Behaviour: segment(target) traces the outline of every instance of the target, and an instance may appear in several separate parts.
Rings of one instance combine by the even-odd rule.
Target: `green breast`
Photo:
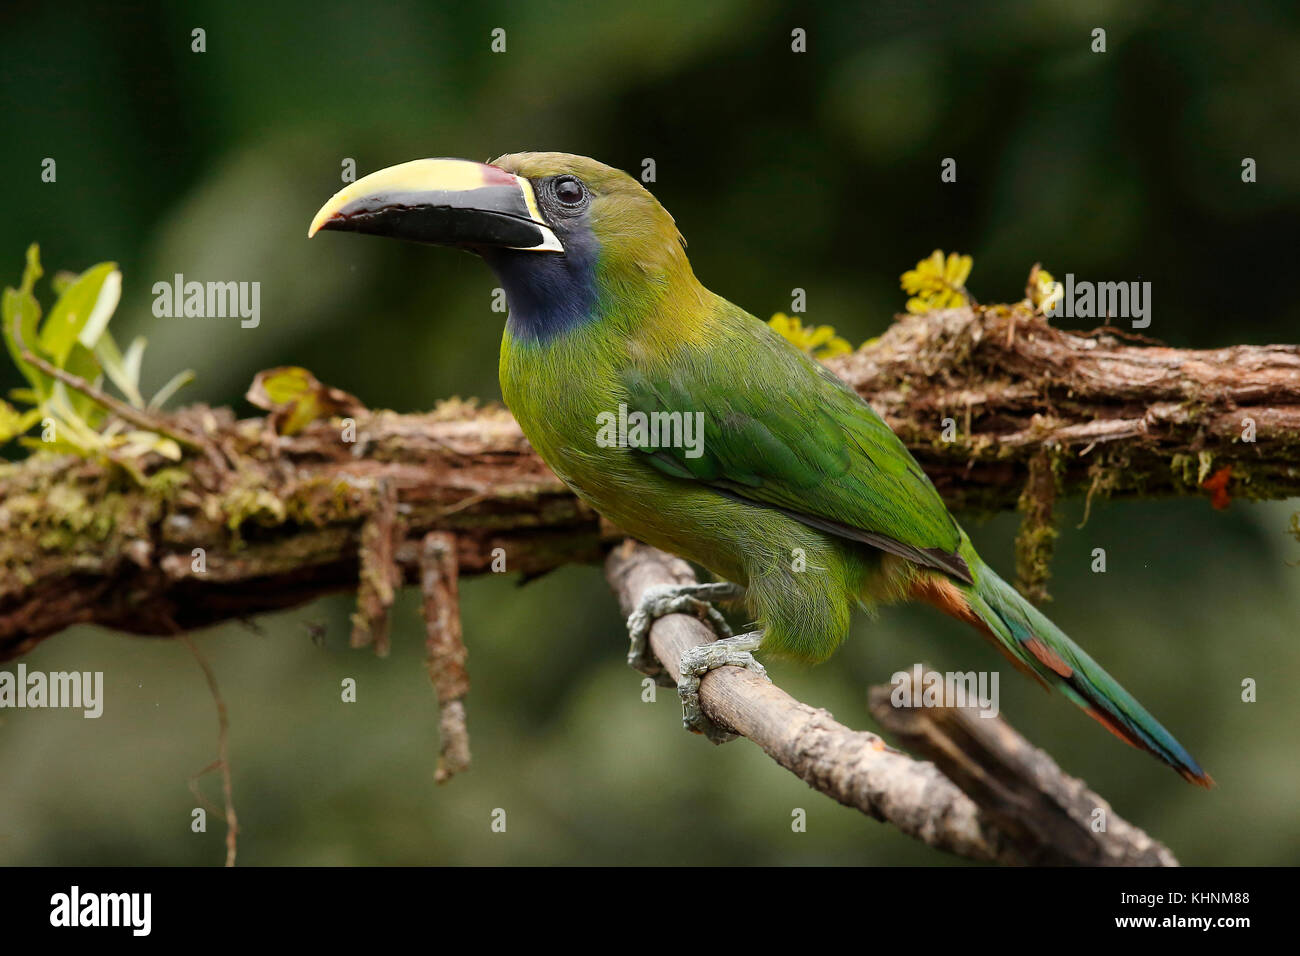
[[[744,584],[747,579],[742,554],[746,547],[745,520],[752,522],[751,510],[694,485],[674,480],[647,465],[642,454],[630,448],[599,444],[602,414],[618,415],[620,403],[627,405],[629,397],[618,371],[627,361],[625,354],[585,329],[541,343],[514,341],[507,330],[503,339],[499,371],[503,397],[533,447],[553,471],[587,503],[632,536],[703,565],[728,580]]]

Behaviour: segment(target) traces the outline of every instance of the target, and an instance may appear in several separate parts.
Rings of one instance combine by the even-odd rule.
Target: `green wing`
[[[962,533],[927,476],[885,422],[843,382],[756,319],[745,315],[743,321],[732,321],[728,336],[707,351],[684,347],[668,363],[652,369],[629,369],[623,373],[630,412],[662,415],[703,413],[703,440],[692,448],[679,441],[666,448],[653,431],[639,449],[651,466],[674,478],[699,482],[728,497],[779,511],[808,525],[848,539],[860,541],[971,582],[970,571],[958,553]],[[631,431],[628,444],[639,445]]]

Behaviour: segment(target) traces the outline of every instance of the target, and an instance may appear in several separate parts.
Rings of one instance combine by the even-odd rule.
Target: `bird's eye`
[[[586,195],[586,191],[582,183],[576,178],[569,176],[558,178],[554,185],[554,193],[559,202],[567,206],[576,206],[582,203]]]

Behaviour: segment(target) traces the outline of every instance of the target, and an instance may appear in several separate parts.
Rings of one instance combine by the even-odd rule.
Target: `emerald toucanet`
[[[986,565],[909,452],[874,410],[841,380],[747,312],[706,289],[695,277],[674,219],[634,177],[588,158],[559,152],[505,154],[490,165],[454,159],[422,159],[381,170],[345,187],[322,207],[309,229],[351,231],[464,248],[479,254],[498,275],[510,307],[499,359],[502,395],[534,448],[575,493],[631,535],[704,566],[725,582],[653,593],[631,619],[634,663],[653,673],[644,641],[653,617],[679,609],[706,610],[701,599],[741,594],[757,629],[733,638],[715,611],[710,616],[725,638],[686,653],[681,665],[685,722],[718,741],[727,737],[698,710],[698,678],[710,668],[732,663],[761,670],[749,651],[822,661],[845,639],[853,607],[920,599],[975,627],[1024,672],[1057,689],[1122,739],[1159,757],[1189,781],[1208,786],[1212,782],[1186,749],[1090,657]],[[638,412],[668,427],[670,441],[658,430],[630,429],[627,441],[610,441],[609,421]]]

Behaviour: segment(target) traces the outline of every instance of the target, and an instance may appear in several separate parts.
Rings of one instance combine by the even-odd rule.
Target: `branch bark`
[[[428,670],[440,705],[440,754],[435,775],[435,782],[445,783],[458,773],[469,768],[471,758],[464,702],[469,690],[469,679],[465,665],[468,653],[462,639],[455,537],[445,532],[430,532],[423,541],[420,559],[424,617],[426,624],[426,649]]]
[[[237,420],[229,410],[192,406],[170,416],[166,425],[206,449],[175,464],[151,462],[144,486],[111,462],[41,455],[0,467],[0,660],[13,658],[73,623],[94,623],[130,633],[161,636],[302,604],[326,593],[359,589],[358,639],[384,647],[383,618],[394,586],[419,582],[421,543],[431,531],[453,534],[459,575],[486,572],[497,554],[507,570],[534,577],[567,562],[597,562],[620,535],[571,494],[534,454],[507,411],[453,400],[424,415],[355,410],[353,419],[320,419],[292,437],[275,433],[272,417]],[[1300,494],[1300,347],[1248,346],[1197,352],[1125,343],[1114,330],[1081,336],[1054,329],[1025,307],[994,307],[902,317],[879,339],[829,365],[881,411],[924,466],[952,508],[970,513],[1015,507],[1034,457],[1050,456],[1060,496],[1200,494],[1207,475],[1228,469],[1226,494],[1241,498],[1282,498]]]
[[[1231,468],[1230,496],[1257,500],[1287,498],[1300,494],[1300,345],[1240,346],[1209,350],[1186,350],[1126,342],[1124,331],[1106,326],[1088,333],[1063,332],[1026,308],[997,306],[974,312],[964,309],[903,318],[875,343],[828,364],[878,409],[919,460],[951,507],[965,512],[1000,511],[1014,507],[1034,456],[1045,449],[1057,455],[1059,490],[1062,496],[1101,492],[1113,497],[1204,494],[1201,485],[1214,469]],[[952,419],[956,440],[943,441],[942,418]]]
[[[1178,865],[1171,852],[1119,817],[1104,802],[999,719],[985,719],[955,708],[893,709],[887,688],[872,689],[872,710],[878,721],[940,764],[919,762],[886,745],[878,735],[842,726],[826,711],[805,705],[748,669],[728,666],[708,672],[700,682],[701,707],[709,718],[750,739],[778,763],[818,791],[938,849],[980,861],[1025,865]],[[605,572],[625,614],[630,614],[646,590],[654,586],[692,583],[696,577],[686,562],[631,540],[612,550]],[[650,634],[651,648],[675,681],[680,657],[687,648],[716,639],[712,631],[691,615],[673,614],[656,620]],[[1091,830],[1098,808],[1104,813],[1105,831]]]
[[[1065,774],[1048,754],[1029,743],[1002,718],[980,715],[974,707],[894,706],[894,685],[872,687],[869,707],[876,721],[909,749],[929,759],[982,809],[983,814],[1015,847],[1025,862],[1035,865],[1062,865],[1177,866],[1173,853],[1138,828],[1118,817],[1107,803],[1081,781]],[[905,683],[912,684],[905,700],[921,701],[922,688],[916,686],[913,674],[905,674]]]

